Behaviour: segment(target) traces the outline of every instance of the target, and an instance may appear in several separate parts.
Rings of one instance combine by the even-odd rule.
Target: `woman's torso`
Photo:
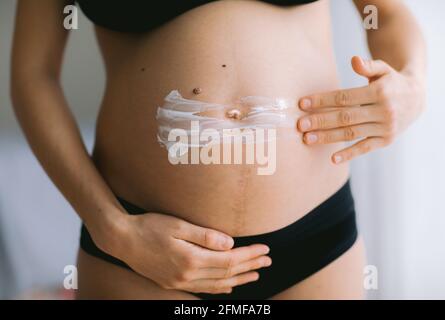
[[[228,103],[242,96],[254,95],[297,99],[305,94],[336,89],[338,85],[330,32],[329,8],[326,0],[302,6],[280,7],[257,1],[225,0],[207,4],[193,9],[147,33],[140,34],[120,33],[97,27],[96,32],[105,62],[107,74],[107,85],[97,124],[97,133],[93,159],[112,190],[119,196],[151,211],[172,214],[196,224],[224,231],[234,236],[254,234],[275,230],[296,220],[334,193],[347,179],[348,165],[334,166],[329,157],[341,145],[306,146],[294,129],[278,129],[275,173],[271,175],[257,175],[257,165],[247,164],[219,165],[172,165],[168,160],[166,150],[159,145],[156,135],[157,131],[156,111],[170,91],[176,89],[186,98],[211,102]],[[202,91],[198,96],[191,93],[198,86]],[[296,138],[289,139],[289,130]]]

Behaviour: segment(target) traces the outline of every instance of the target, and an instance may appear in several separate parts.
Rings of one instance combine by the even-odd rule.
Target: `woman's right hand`
[[[149,213],[141,215],[127,215],[125,227],[121,229],[124,234],[118,235],[123,242],[119,245],[121,249],[113,255],[126,262],[133,270],[155,282],[163,288],[181,290],[196,293],[230,293],[233,287],[258,280],[259,274],[253,270],[268,266],[272,263],[271,258],[265,255],[270,251],[265,244],[256,244],[232,249],[234,243],[231,237],[221,232],[195,225],[173,216],[155,213]]]

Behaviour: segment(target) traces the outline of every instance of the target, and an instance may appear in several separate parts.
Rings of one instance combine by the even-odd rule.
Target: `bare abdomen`
[[[238,97],[250,95],[273,97],[282,96],[295,99],[305,94],[337,88],[335,68],[329,34],[328,10],[325,2],[288,9],[283,9],[253,1],[223,1],[209,4],[190,11],[149,34],[136,36],[113,33],[102,29],[98,29],[98,37],[106,60],[108,83],[98,122],[94,159],[99,169],[116,194],[148,210],[175,215],[197,224],[221,230],[234,235],[245,235],[272,231],[293,222],[335,192],[347,178],[347,165],[335,166],[330,162],[331,153],[340,145],[309,147],[303,144],[295,128],[278,129],[275,173],[271,175],[258,175],[258,164],[202,165],[173,165],[168,162],[166,150],[156,140],[157,125],[155,117],[156,109],[171,90],[177,89],[187,98],[218,103],[229,103]],[[193,89],[199,87],[203,91],[198,95],[193,94]]]

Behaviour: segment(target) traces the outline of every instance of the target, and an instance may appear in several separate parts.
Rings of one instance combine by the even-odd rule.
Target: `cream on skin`
[[[243,164],[243,145],[245,145],[245,164],[251,164],[257,159],[259,163],[267,166],[256,168],[259,175],[269,175],[275,173],[276,161],[276,146],[275,141],[277,128],[293,128],[298,114],[294,107],[295,101],[291,99],[256,96],[247,96],[236,99],[233,103],[225,104],[213,103],[183,98],[177,90],[172,90],[164,99],[164,104],[157,109],[156,119],[158,124],[158,132],[157,136],[159,143],[167,149],[170,163],[175,164]],[[297,139],[297,134],[289,130],[286,135],[280,135],[280,139],[286,138]],[[222,162],[219,153],[223,153]],[[188,153],[192,154],[189,162]],[[232,158],[232,142],[234,149]]]

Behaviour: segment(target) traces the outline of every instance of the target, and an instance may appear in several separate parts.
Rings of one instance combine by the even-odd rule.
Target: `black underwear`
[[[203,299],[266,299],[294,285],[315,273],[342,255],[355,243],[358,234],[356,225],[354,203],[348,182],[329,198],[294,223],[275,231],[251,236],[234,237],[234,247],[245,246],[258,243],[266,244],[270,249],[269,255],[273,261],[271,266],[257,270],[260,275],[259,280],[233,288],[231,294],[216,294],[198,293],[193,295]],[[128,265],[100,250],[94,243],[85,226],[82,224],[80,246],[85,252],[93,256],[122,267],[130,269]],[[146,211],[122,199],[118,199],[123,207],[131,214],[142,214]]]

